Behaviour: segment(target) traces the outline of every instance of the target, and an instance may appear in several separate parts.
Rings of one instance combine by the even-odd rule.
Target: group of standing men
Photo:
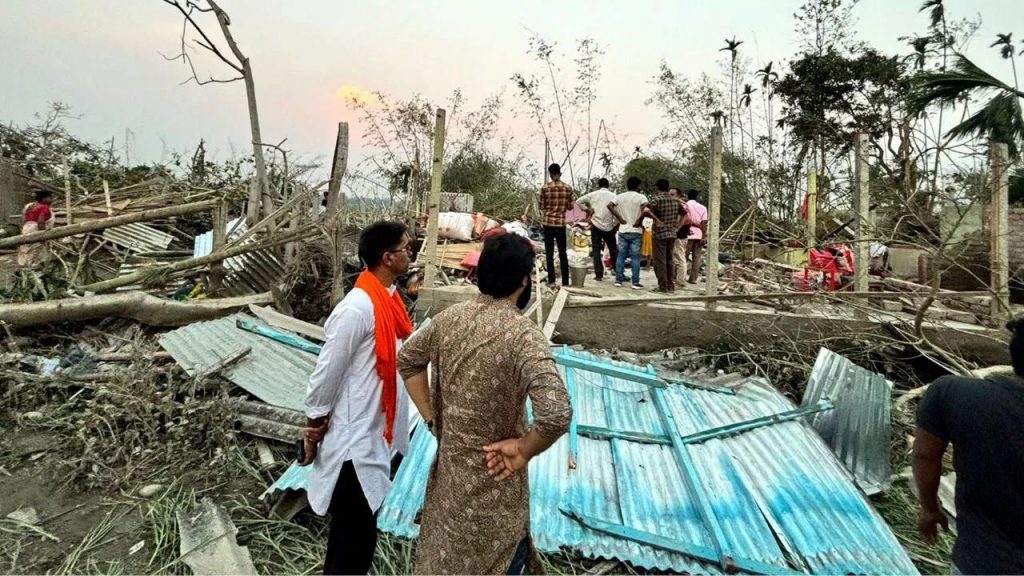
[[[615,265],[615,286],[620,287],[626,282],[625,267],[627,257],[631,264],[631,288],[638,290],[644,288],[640,282],[641,254],[644,231],[644,219],[652,220],[652,258],[659,292],[671,293],[684,281],[695,285],[700,274],[703,247],[707,244],[708,210],[698,201],[699,191],[691,189],[684,194],[665,179],[656,181],[654,194],[649,197],[641,192],[642,181],[634,176],[628,178],[625,192],[618,194],[611,192],[607,178],[599,178],[597,189],[574,200],[586,213],[591,232],[591,242],[595,280],[602,281],[604,276],[603,252],[606,244]],[[574,204],[572,187],[561,181],[560,165],[554,163],[548,168],[551,179],[541,190],[540,203],[543,219],[548,285],[555,285],[554,254],[557,245],[562,284],[569,285],[569,274],[566,247],[566,214]]]

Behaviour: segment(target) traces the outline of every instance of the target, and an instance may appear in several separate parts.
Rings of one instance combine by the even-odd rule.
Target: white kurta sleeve
[[[318,357],[316,366],[309,380],[304,405],[307,418],[319,418],[330,414],[335,400],[343,383],[347,368],[352,364],[352,359],[359,346],[366,338],[368,330],[372,329],[372,322],[368,322],[363,312],[343,302],[336,311],[332,313],[325,325],[326,340]]]

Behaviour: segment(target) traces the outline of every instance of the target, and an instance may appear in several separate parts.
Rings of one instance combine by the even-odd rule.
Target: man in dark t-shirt
[[[1024,422],[1024,317],[1006,324],[1013,333],[1010,346],[1014,375],[979,379],[949,376],[939,378],[930,385],[918,409],[914,449],[913,470],[919,493],[920,505],[918,528],[925,540],[931,544],[936,540],[938,525],[948,529],[948,522],[938,503],[938,489],[942,468],[942,457],[949,443],[953,445],[953,463],[956,474],[957,539],[953,551],[953,573],[974,574],[1024,574],[1024,435],[1020,430]]]

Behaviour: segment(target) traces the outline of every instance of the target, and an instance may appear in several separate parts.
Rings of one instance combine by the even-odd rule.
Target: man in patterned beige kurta
[[[404,344],[399,356],[399,368],[414,402],[438,438],[437,458],[430,472],[414,571],[421,574],[506,574],[511,567],[518,574],[533,548],[529,544],[529,493],[526,462],[553,444],[567,429],[573,413],[567,391],[556,369],[547,341],[539,329],[516,309],[529,301],[530,273],[533,269],[534,251],[527,240],[509,233],[486,240],[478,266],[478,284],[482,294],[472,301],[461,303],[442,312]],[[527,396],[532,402],[533,426],[527,429],[525,403]],[[426,368],[431,365],[433,389],[427,389]]]

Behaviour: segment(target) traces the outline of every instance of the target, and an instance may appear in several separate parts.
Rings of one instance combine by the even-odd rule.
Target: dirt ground
[[[104,572],[117,565],[126,573],[141,573],[145,571],[147,556],[142,550],[130,555],[130,548],[138,541],[144,525],[137,502],[116,492],[96,490],[79,490],[65,484],[55,474],[57,456],[50,451],[59,439],[54,433],[23,431],[7,438],[3,448],[3,466],[0,470],[0,549],[0,570],[6,573],[35,573]],[[38,517],[38,522],[31,525],[8,519],[7,515],[18,510],[33,509]],[[88,552],[82,563],[76,562],[84,550]]]

